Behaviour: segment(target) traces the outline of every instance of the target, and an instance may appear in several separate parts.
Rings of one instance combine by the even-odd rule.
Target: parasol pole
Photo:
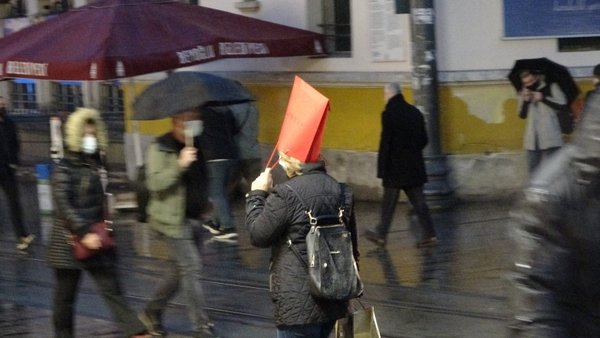
[[[184,130],[185,140],[185,146],[188,147],[192,147],[194,146],[192,129],[186,124],[186,126]]]
[[[135,120],[131,120],[132,122],[132,132],[133,130],[132,136],[133,138],[134,156],[136,168],[140,168],[143,164],[143,160],[141,143],[140,134],[139,129],[140,131],[139,121]],[[137,96],[137,91],[132,76],[129,79],[130,86],[133,88],[132,93],[132,99],[129,101],[133,103],[133,102]]]

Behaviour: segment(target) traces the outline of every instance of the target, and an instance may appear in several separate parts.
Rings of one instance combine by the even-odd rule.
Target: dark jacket
[[[427,180],[425,166],[422,151],[428,142],[423,115],[417,108],[407,103],[401,94],[397,94],[388,101],[382,115],[382,129],[378,155],[377,177],[383,179],[382,183],[385,188],[397,188],[419,186],[424,184]]]
[[[72,233],[82,237],[86,234],[93,223],[104,220],[104,193],[98,169],[100,168],[100,159],[98,155],[88,157],[79,151],[81,137],[80,133],[86,120],[90,118],[96,119],[98,138],[100,149],[104,150],[106,146],[106,131],[97,114],[92,113],[88,110],[83,110],[70,118],[65,125],[66,135],[65,141],[66,145],[65,157],[53,168],[52,183],[52,191],[54,207],[54,220],[47,249],[47,259],[50,266],[54,268],[75,269],[82,265],[73,259],[69,240]],[[108,266],[115,264],[116,254],[113,250],[95,256],[84,263],[87,267]]]
[[[524,199],[514,215],[518,225],[515,236],[518,246],[515,259],[515,322],[513,326],[513,337],[600,337],[600,141],[597,137],[600,126],[600,94],[593,102],[586,104],[584,119],[575,133],[571,145],[564,147],[537,172],[526,190]]]
[[[306,255],[305,237],[309,229],[308,218],[298,198],[291,189],[283,183],[274,187],[270,194],[263,191],[251,191],[246,198],[246,224],[253,245],[260,247],[271,247],[270,288],[272,299],[274,303],[275,321],[277,326],[298,325],[327,322],[343,317],[347,310],[348,301],[330,301],[311,297],[307,269],[286,243],[289,237],[302,255]],[[342,199],[340,184],[325,172],[324,163],[313,163],[305,166],[302,175],[293,178],[286,182],[297,192],[316,215],[337,214]],[[356,259],[358,262],[358,254],[356,236],[356,224],[353,210],[352,191],[345,185],[344,203],[347,222],[352,233]]]
[[[200,137],[200,148],[206,161],[218,159],[238,159],[238,154],[234,138],[236,131],[236,121],[230,110],[226,107],[211,107],[202,109],[202,118],[204,126],[203,132]]]
[[[2,121],[0,121],[0,175],[12,172],[11,166],[18,165],[19,161],[20,145],[17,132],[16,124],[8,116],[4,116]]]

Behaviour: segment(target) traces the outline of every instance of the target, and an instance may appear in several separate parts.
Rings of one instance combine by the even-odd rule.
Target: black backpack
[[[290,185],[286,184],[295,194],[300,201],[308,217],[310,229],[306,236],[308,262],[303,258],[288,236],[288,245],[298,258],[308,270],[311,292],[314,297],[332,300],[347,300],[361,296],[363,292],[363,284],[359,276],[357,264],[353,255],[352,235],[344,221],[344,192],[343,185],[339,185],[342,190],[338,215],[325,215],[315,216],[300,196]]]

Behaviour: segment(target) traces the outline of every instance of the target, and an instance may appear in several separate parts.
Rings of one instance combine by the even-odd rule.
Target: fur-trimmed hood
[[[95,122],[97,134],[98,149],[102,151],[106,151],[108,144],[107,129],[98,111],[90,108],[77,108],[74,112],[70,114],[64,126],[65,140],[65,148],[70,151],[75,152],[81,152],[81,144],[83,129],[87,121],[91,119]]]

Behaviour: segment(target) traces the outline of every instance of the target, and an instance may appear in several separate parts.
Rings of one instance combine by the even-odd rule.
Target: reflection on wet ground
[[[508,230],[511,226],[508,214],[511,206],[509,202],[483,202],[456,205],[453,209],[436,211],[432,215],[441,241],[436,248],[416,249],[417,227],[416,218],[409,215],[409,206],[403,203],[399,206],[386,248],[379,248],[362,237],[359,242],[361,254],[360,271],[366,286],[364,299],[367,304],[375,305],[383,336],[391,337],[503,337],[509,311],[507,299],[511,246]],[[211,316],[216,319],[218,331],[225,337],[273,337],[275,332],[272,324],[271,305],[267,287],[270,250],[253,248],[243,227],[243,205],[236,203],[235,215],[240,236],[236,244],[216,242],[206,232],[200,231],[200,249],[202,253],[205,291]],[[37,337],[50,336],[50,309],[53,281],[51,272],[44,263],[43,245],[51,219],[38,213],[35,182],[24,182],[23,196],[28,222],[40,237],[27,255],[16,252],[11,228],[3,223],[1,244],[0,301],[3,305],[1,317],[23,319],[16,320],[0,319],[0,327],[5,332],[15,332],[14,336],[28,337],[37,323],[44,323],[46,333]],[[120,212],[116,221],[123,284],[133,308],[140,309],[154,290],[165,268],[166,251],[162,243],[156,240],[146,224],[136,222],[134,212]],[[89,279],[84,279],[76,311],[82,316],[78,324],[89,323],[80,330],[102,336],[118,335],[109,315]],[[169,307],[165,320],[170,331],[184,335],[189,329],[183,301],[178,295]],[[357,205],[357,220],[362,231],[378,222],[379,204],[360,201]],[[0,208],[0,218],[6,219],[6,208]],[[28,320],[30,312],[41,318]],[[93,323],[100,323],[96,329]]]

